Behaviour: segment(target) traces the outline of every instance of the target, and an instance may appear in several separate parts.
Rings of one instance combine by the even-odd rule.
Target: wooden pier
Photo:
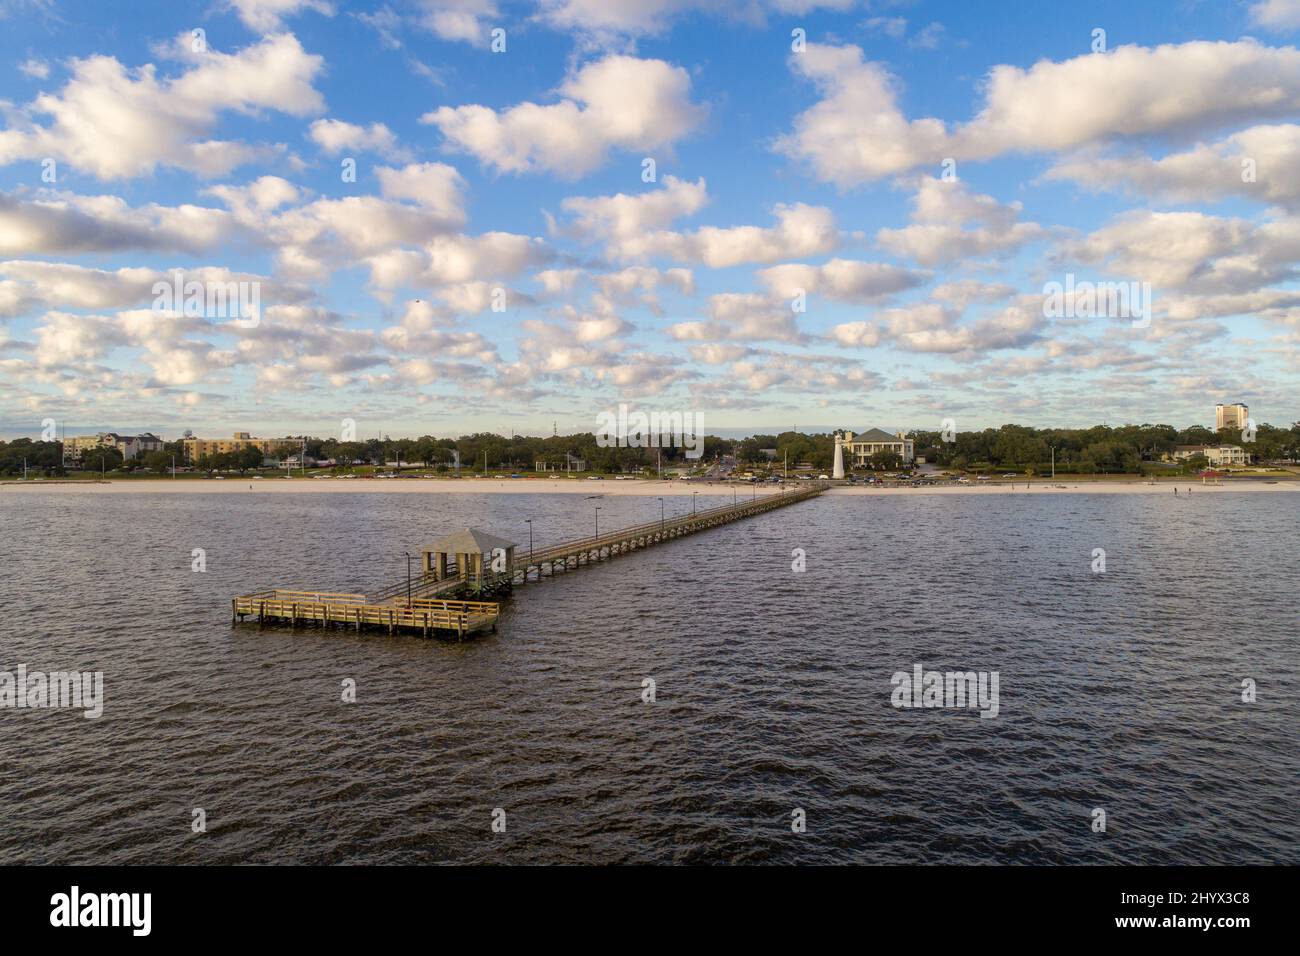
[[[300,625],[352,627],[359,632],[363,626],[387,627],[390,636],[398,629],[420,631],[426,638],[438,632],[456,635],[460,640],[487,629],[495,631],[499,608],[498,603],[455,600],[414,599],[409,603],[370,603],[365,595],[334,592],[305,592],[274,589],[237,597],[232,600],[232,623],[256,615],[260,627],[269,621],[289,624],[295,629]]]
[[[515,584],[523,584],[614,557],[816,497],[826,489],[819,485],[770,495],[621,529],[606,534],[575,539],[517,555],[518,545],[485,532],[465,529],[421,549],[421,573],[368,596],[360,593],[266,589],[232,599],[232,624],[255,616],[260,628],[269,622],[299,626],[386,628],[390,635],[400,631],[465,638],[486,630],[495,631],[500,609],[498,602],[466,599],[509,593]]]
[[[550,546],[514,560],[508,572],[511,583],[523,584],[588,564],[610,558],[816,497],[826,489],[820,484],[813,487],[755,497],[751,501],[704,510],[680,517],[663,519],[615,531],[595,537],[588,537]]]

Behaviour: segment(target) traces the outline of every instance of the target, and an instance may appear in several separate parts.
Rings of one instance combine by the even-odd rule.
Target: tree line
[[[460,467],[468,473],[483,470],[531,471],[539,461],[562,471],[568,455],[585,461],[589,470],[605,473],[657,472],[658,467],[680,469],[734,454],[740,464],[781,466],[807,463],[819,471],[833,466],[834,435],[789,431],[774,435],[756,435],[737,440],[706,435],[701,458],[687,459],[682,448],[600,447],[595,433],[536,437],[479,432],[454,438],[372,439],[354,442],[308,436],[286,436],[296,444],[305,443],[307,457],[350,465],[357,463],[377,465],[398,461],[446,472],[454,467],[458,454]],[[1053,452],[1057,473],[1138,473],[1145,463],[1160,461],[1178,445],[1238,445],[1259,461],[1300,458],[1300,428],[1259,425],[1252,441],[1244,441],[1240,430],[1226,429],[1221,433],[1200,425],[1180,430],[1165,424],[1098,426],[1085,429],[1041,429],[1009,424],[996,428],[954,433],[949,441],[941,431],[912,431],[916,455],[947,469],[1009,469],[1044,473],[1052,467]],[[65,473],[61,443],[18,439],[0,443],[0,475],[21,474],[25,458],[29,475],[59,476]],[[181,442],[167,442],[163,449],[126,462],[114,447],[85,450],[80,464],[84,470],[169,472],[173,462],[184,463]],[[261,467],[263,455],[252,447],[188,462],[203,471],[248,471]],[[876,469],[897,469],[903,462],[893,453],[879,453],[869,464]],[[1191,459],[1189,467],[1204,467],[1204,459]]]

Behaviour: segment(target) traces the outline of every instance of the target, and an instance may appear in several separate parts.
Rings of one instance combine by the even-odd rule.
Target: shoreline
[[[163,478],[97,481],[63,480],[0,482],[0,494],[63,493],[121,494],[142,493],[169,494],[327,494],[345,493],[448,494],[578,494],[586,496],[689,496],[693,494],[716,497],[751,494],[765,496],[780,492],[780,488],[721,483],[642,480],[637,481],[544,479],[394,479],[390,480],[236,479],[215,480]],[[1173,494],[1175,487],[1181,496],[1190,488],[1193,494],[1300,492],[1300,480],[1283,478],[1273,484],[1257,479],[1236,480],[1217,485],[1203,485],[1193,480],[1153,484],[1138,480],[1046,480],[1039,481],[893,488],[834,486],[826,494],[833,496],[1041,494]],[[802,488],[803,482],[786,487]]]

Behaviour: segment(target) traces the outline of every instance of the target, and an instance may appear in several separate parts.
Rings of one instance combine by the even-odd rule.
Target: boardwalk
[[[254,616],[262,627],[267,621],[303,625],[386,628],[391,635],[399,630],[452,635],[462,639],[486,630],[495,631],[499,610],[498,602],[463,599],[472,596],[490,596],[567,571],[816,497],[826,489],[817,485],[611,531],[606,534],[575,539],[517,555],[515,544],[469,528],[422,550],[424,572],[367,596],[359,593],[291,590],[272,587],[232,599],[232,624]]]

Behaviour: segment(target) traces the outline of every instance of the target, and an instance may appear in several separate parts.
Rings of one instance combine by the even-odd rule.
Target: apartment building
[[[228,438],[216,438],[212,439],[192,438],[182,439],[182,443],[186,462],[193,463],[203,458],[238,451],[251,446],[262,452],[264,458],[276,458],[285,450],[299,450],[300,442],[295,439],[267,439],[251,437],[248,432],[239,432]]]
[[[148,433],[133,436],[107,432],[89,436],[81,436],[65,439],[65,453],[68,458],[80,460],[85,452],[99,448],[110,447],[117,449],[125,460],[131,460],[152,452],[161,450],[164,442],[158,436]]]

